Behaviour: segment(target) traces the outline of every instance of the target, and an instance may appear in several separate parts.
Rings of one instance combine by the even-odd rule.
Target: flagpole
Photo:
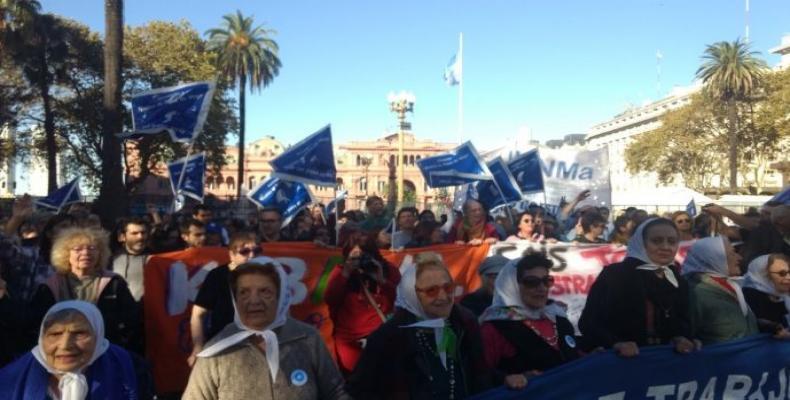
[[[463,72],[463,34],[462,31],[459,35],[459,54],[460,76],[458,102],[458,113],[459,137],[463,138],[463,134],[464,130],[463,125],[463,89],[465,78]]]
[[[340,246],[339,239],[339,213],[338,215],[339,202],[337,198],[337,186],[336,184],[333,188],[333,195],[335,204],[334,208],[335,222],[334,231],[335,229],[335,242],[336,246]]]
[[[187,149],[187,153],[184,159],[184,162],[181,169],[176,187],[175,188],[174,199],[172,207],[174,213],[179,210],[175,210],[180,190],[180,187],[183,181],[187,167],[189,157],[193,150],[194,146],[194,142],[191,142]]]
[[[498,190],[501,198],[503,200],[506,211],[511,221],[511,223],[515,222],[515,220],[510,209],[509,203],[508,203],[500,186],[496,180],[495,178],[492,180],[494,184]]]

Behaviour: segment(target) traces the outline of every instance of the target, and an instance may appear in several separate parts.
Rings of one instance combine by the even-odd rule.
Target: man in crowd
[[[496,254],[488,257],[480,264],[478,271],[481,281],[481,286],[477,290],[466,295],[460,302],[460,304],[472,311],[478,317],[482,314],[484,310],[492,304],[496,279],[499,273],[510,260],[504,256]]]
[[[761,255],[775,253],[781,253],[790,256],[790,205],[775,206],[771,211],[770,223],[762,223],[749,234],[749,238],[742,251],[743,259],[743,265],[748,266],[751,261]]]
[[[368,197],[365,204],[368,212],[367,217],[361,224],[361,228],[366,231],[370,232],[383,229],[390,223],[392,218],[391,211],[385,207],[384,202],[382,198],[376,195]]]
[[[143,220],[139,218],[133,217],[122,221],[119,225],[116,239],[121,245],[119,250],[112,262],[112,270],[123,277],[128,284],[131,293],[135,300],[140,302],[144,293],[143,278],[143,270],[149,256],[147,249],[147,243],[149,232],[148,224]]]
[[[215,221],[213,221],[214,214],[212,209],[207,205],[203,204],[199,204],[194,207],[192,217],[202,223],[206,226],[206,232],[207,236],[206,245],[215,246],[224,246],[228,244],[229,236],[227,229]]]
[[[258,234],[260,238],[261,242],[273,242],[288,241],[288,240],[281,230],[282,226],[282,215],[279,209],[271,207],[266,207],[259,211],[259,229]]]
[[[206,235],[206,229],[203,223],[193,218],[188,218],[180,225],[180,234],[181,238],[184,243],[184,249],[204,247]]]

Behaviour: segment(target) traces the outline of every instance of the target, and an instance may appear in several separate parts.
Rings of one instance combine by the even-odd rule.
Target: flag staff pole
[[[463,138],[464,129],[463,106],[463,89],[465,78],[463,72],[463,34],[462,31],[459,35],[459,63],[460,75],[458,103],[458,108],[459,128],[459,137]]]

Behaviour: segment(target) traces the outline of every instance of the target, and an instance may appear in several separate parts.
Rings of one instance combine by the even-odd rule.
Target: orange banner
[[[156,255],[149,260],[145,269],[145,292],[144,301],[147,356],[152,365],[158,393],[172,393],[182,391],[186,385],[190,371],[186,361],[192,346],[189,325],[191,306],[205,277],[211,269],[229,262],[227,249],[214,247],[188,250]],[[284,265],[289,278],[288,287],[292,292],[291,317],[310,323],[318,329],[333,354],[332,325],[323,297],[330,273],[334,267],[342,262],[341,250],[321,248],[311,243],[283,243],[266,243],[263,250],[266,256],[276,258]],[[383,256],[397,267],[406,255],[427,251],[435,251],[442,256],[458,286],[457,297],[478,287],[480,283],[476,268],[488,254],[488,245],[473,247],[458,245],[442,245],[396,252],[383,251]]]

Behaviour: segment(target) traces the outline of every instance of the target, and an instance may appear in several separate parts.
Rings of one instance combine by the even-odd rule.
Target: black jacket
[[[757,318],[758,326],[761,332],[773,334],[782,328],[787,328],[788,324],[787,315],[790,311],[785,306],[784,301],[776,302],[771,300],[769,294],[760,291],[754,288],[747,287],[742,290],[747,303]]]
[[[497,369],[507,374],[513,374],[522,373],[534,370],[544,371],[578,358],[574,329],[573,325],[565,318],[557,316],[556,322],[559,350],[552,347],[546,341],[525,325],[523,321],[495,321],[487,322],[493,325],[496,329],[516,350],[515,356],[509,358],[501,359]]]

